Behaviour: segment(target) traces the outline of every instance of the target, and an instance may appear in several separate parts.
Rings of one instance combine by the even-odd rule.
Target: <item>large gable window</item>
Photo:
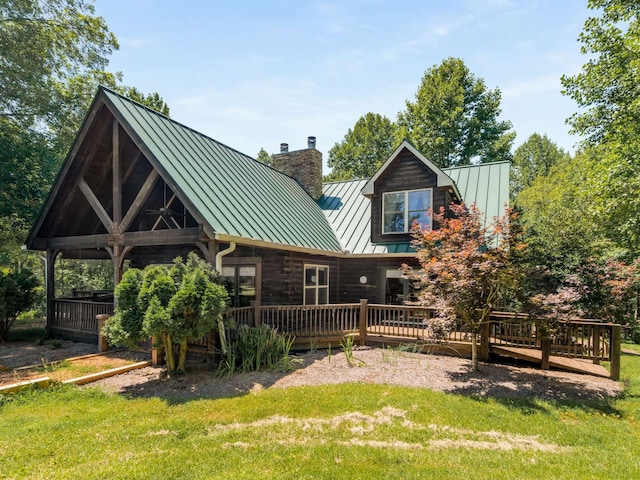
[[[304,268],[305,273],[304,294],[304,305],[314,305],[329,304],[329,290],[328,286],[329,274],[329,266],[313,265],[305,265]]]
[[[408,233],[415,220],[424,228],[431,228],[431,217],[430,210],[432,206],[432,189],[417,190],[383,193],[383,234]]]

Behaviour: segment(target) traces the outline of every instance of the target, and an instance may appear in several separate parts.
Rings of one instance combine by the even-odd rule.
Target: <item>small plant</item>
[[[344,353],[347,361],[350,366],[357,366],[361,367],[366,365],[365,362],[358,359],[353,355],[354,345],[353,335],[346,335],[340,343]]]
[[[329,343],[328,346],[327,351],[328,359],[328,363],[331,363],[331,356],[332,352],[331,347],[331,343]]]
[[[58,349],[62,348],[63,345],[60,339],[54,339],[49,341],[48,342],[52,349]]]
[[[317,349],[318,342],[318,338],[316,337],[314,337],[310,342],[309,353],[314,353]]]
[[[287,334],[281,334],[267,325],[261,325],[254,328],[243,324],[237,331],[234,339],[229,343],[224,360],[219,369],[219,373],[225,373],[232,374],[238,369],[243,372],[257,371],[263,369],[286,372],[292,370],[297,362],[289,355],[295,337]]]

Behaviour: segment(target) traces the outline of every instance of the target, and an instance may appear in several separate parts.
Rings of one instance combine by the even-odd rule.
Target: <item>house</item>
[[[440,170],[405,140],[371,179],[322,184],[322,155],[315,147],[315,137],[309,137],[307,148],[290,152],[284,143],[269,166],[101,86],[26,242],[28,249],[46,251],[48,318],[57,313],[54,295],[54,266],[56,257],[113,260],[115,282],[120,280],[125,262],[134,267],[170,262],[175,257],[195,250],[216,267],[232,286],[234,306],[244,306],[255,300],[264,305],[348,303],[366,299],[373,303],[400,303],[410,295],[410,284],[399,275],[401,263],[416,263],[408,232],[414,219],[425,225],[431,225],[430,209],[437,210],[453,201],[475,202],[488,219],[500,214],[508,200],[509,163],[501,162]]]

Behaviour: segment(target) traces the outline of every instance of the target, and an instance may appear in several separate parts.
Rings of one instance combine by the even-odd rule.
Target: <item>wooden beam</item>
[[[169,245],[196,244],[196,242],[202,241],[201,230],[199,227],[193,227],[191,228],[157,230],[153,231],[127,232],[123,233],[124,239],[124,244],[128,246],[156,246]]]
[[[95,234],[93,235],[63,237],[54,237],[46,239],[41,239],[46,241],[46,248],[53,248],[62,250],[67,249],[94,248],[105,248],[108,244],[108,234]]]
[[[148,198],[159,177],[158,172],[154,169],[149,175],[137,195],[120,224],[120,231],[125,232],[129,227],[134,218],[139,212],[141,208]]]
[[[122,177],[120,152],[119,129],[118,121],[114,118],[112,123],[113,127],[112,136],[112,159],[113,181],[113,205],[112,212],[113,222],[116,226],[119,225],[122,219]]]
[[[90,187],[83,178],[79,183],[79,187],[82,192],[85,196],[88,201],[102,223],[109,232],[113,232],[113,223],[111,219],[106,211]]]
[[[97,130],[91,140],[91,145],[86,155],[82,160],[83,162],[80,170],[77,174],[78,178],[82,178],[92,160],[93,160],[101,143],[102,138],[106,132],[109,122],[105,121]],[[72,186],[58,205],[58,214],[51,226],[50,231],[54,235],[56,231],[64,218],[73,197],[72,192],[73,188]],[[80,139],[84,137],[78,139],[74,145],[74,150],[70,156],[74,162],[80,143]],[[50,197],[55,198],[61,185],[57,183]],[[47,206],[47,210],[42,212],[41,219],[48,213],[49,209]],[[66,168],[65,173],[69,170]],[[62,183],[62,177],[60,183]]]

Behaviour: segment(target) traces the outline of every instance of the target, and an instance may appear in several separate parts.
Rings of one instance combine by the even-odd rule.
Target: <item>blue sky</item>
[[[515,148],[535,132],[546,134],[563,149],[573,152],[578,138],[569,135],[565,119],[577,110],[575,103],[561,94],[560,76],[576,74],[585,62],[577,38],[589,13],[585,0],[521,0],[315,1],[293,0],[254,1],[190,0],[96,0],[96,13],[104,17],[120,43],[120,50],[111,57],[110,69],[124,72],[124,83],[146,92],[158,91],[170,106],[172,118],[254,157],[262,146],[270,153],[278,152],[280,142],[288,142],[291,150],[305,148],[307,135],[317,136],[317,147],[327,159],[329,150],[367,111],[382,114],[394,120],[407,99],[413,99],[425,71],[450,56],[462,58],[473,74],[484,79],[488,88],[499,88],[502,93],[502,119],[510,120],[517,134]]]

